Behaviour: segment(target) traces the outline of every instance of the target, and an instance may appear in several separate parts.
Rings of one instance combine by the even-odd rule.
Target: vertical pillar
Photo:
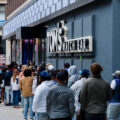
[[[6,41],[6,64],[10,64],[11,62],[11,41],[12,40],[8,39]]]
[[[22,64],[22,58],[23,52],[22,54],[23,50],[22,46],[23,48],[22,44],[22,40],[20,40],[20,64]]]

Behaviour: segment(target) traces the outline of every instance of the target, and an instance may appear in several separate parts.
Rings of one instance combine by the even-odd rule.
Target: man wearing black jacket
[[[8,65],[8,70],[6,71],[5,78],[5,84],[6,98],[7,104],[5,105],[10,105],[12,102],[12,89],[10,84],[12,75],[13,73],[11,69],[11,65]],[[11,99],[10,101],[10,97],[11,95]]]

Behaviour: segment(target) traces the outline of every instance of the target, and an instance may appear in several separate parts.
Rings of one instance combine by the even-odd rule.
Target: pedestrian
[[[1,92],[2,104],[4,104],[4,100],[5,90],[5,76],[6,70],[3,65],[2,74],[2,79],[1,88]]]
[[[15,108],[19,108],[19,99],[20,95],[19,82],[19,73],[17,69],[14,69],[12,78],[11,79],[11,83],[13,95],[13,107]]]
[[[49,116],[50,119],[53,120],[71,120],[74,114],[75,107],[74,106],[74,95],[73,91],[69,88],[65,86],[66,80],[67,82],[66,78],[66,74],[65,71],[62,71],[58,73],[57,76],[57,84],[51,88],[48,94],[47,99],[47,112]]]
[[[67,70],[67,72],[70,66],[70,64],[69,63],[65,63],[64,66],[64,70]]]
[[[85,112],[85,116],[86,120],[106,120],[106,114],[105,114],[107,107],[107,101],[111,99],[112,97],[112,91],[108,82],[106,81],[101,77],[101,73],[103,70],[102,66],[96,63],[93,63],[90,68],[92,75],[92,76],[87,79],[83,85],[81,89],[80,97],[81,109],[81,113],[84,114]]]
[[[7,101],[6,105],[9,106],[7,105],[12,105],[12,88],[10,84],[12,75],[13,73],[12,69],[11,71],[12,66],[10,65],[8,65],[8,68],[5,75],[5,85],[6,99],[6,103]]]
[[[120,71],[118,70],[117,70],[114,75],[114,77],[111,83],[111,88],[113,92],[113,96],[109,103],[107,111],[107,119],[110,120],[120,120]]]
[[[24,76],[24,70],[28,68],[28,66],[26,65],[22,65],[22,67],[21,71],[19,75],[19,85],[20,87],[21,80]],[[24,105],[22,93],[22,91],[20,91],[21,93],[21,110],[23,113]]]
[[[74,65],[73,65],[68,69],[68,73],[70,77],[69,77],[67,86],[69,87],[73,86],[71,85],[73,84],[79,79],[78,76],[77,71],[77,67]]]
[[[24,72],[24,76],[20,81],[19,86],[20,84],[20,89],[22,92],[23,99],[24,103],[24,119],[27,120],[27,115],[28,109],[29,107],[29,112],[30,120],[33,120],[33,113],[32,109],[33,99],[33,93],[32,88],[33,82],[32,71],[29,69],[25,69]]]
[[[50,73],[49,72],[45,70],[45,71],[40,72],[40,76],[42,80],[42,82],[36,89],[33,102],[33,107],[32,107],[34,112],[36,113],[37,119],[38,120],[48,120],[48,115],[46,111],[46,98],[48,94],[50,88],[54,85],[54,81],[52,80],[51,79]]]
[[[85,69],[84,69],[80,71],[80,79],[73,84],[70,88],[74,91],[75,97],[75,114],[73,120],[79,120],[80,110],[80,103],[78,102],[79,96],[79,95],[81,88],[86,80],[90,74],[89,70]]]

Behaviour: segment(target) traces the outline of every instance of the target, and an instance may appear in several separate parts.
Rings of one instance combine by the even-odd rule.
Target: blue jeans
[[[18,106],[20,94],[20,91],[18,89],[17,91],[13,91],[13,106]]]
[[[110,120],[120,120],[120,103],[110,103],[107,110],[107,119]]]
[[[34,118],[33,117],[33,113],[32,108],[33,100],[33,96],[29,96],[31,97],[23,97],[24,103],[24,118],[27,119],[28,107],[29,109],[29,111],[30,119]]]
[[[23,96],[21,96],[21,106],[23,110],[24,108],[24,103]]]

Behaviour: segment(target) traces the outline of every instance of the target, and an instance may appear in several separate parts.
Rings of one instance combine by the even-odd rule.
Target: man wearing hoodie
[[[80,79],[81,80],[76,81],[70,88],[74,91],[75,97],[75,114],[73,119],[71,120],[77,120],[79,116],[80,110],[80,103],[78,102],[79,98],[79,96],[81,88],[86,80],[90,74],[89,70],[85,69],[84,69],[80,71],[80,76],[81,74]]]
[[[67,86],[70,87],[71,87],[73,83],[74,83],[79,79],[78,76],[77,71],[77,67],[74,65],[73,65],[68,69],[68,73],[70,77],[69,77]]]
[[[42,82],[36,89],[34,96],[33,105],[32,110],[33,108],[33,112],[35,112],[37,116],[37,120],[48,120],[48,116],[46,110],[46,98],[48,94],[50,88],[54,85],[54,81],[50,79],[52,78],[51,77],[48,71],[45,70],[45,71],[40,72],[40,75]]]
[[[11,105],[12,103],[12,88],[10,84],[11,80],[11,79],[13,72],[11,69],[11,65],[8,65],[8,69],[5,75],[5,86],[6,96],[7,104],[5,105]],[[10,94],[11,96],[11,101],[10,98]],[[10,104],[10,102],[11,102],[11,103]]]

